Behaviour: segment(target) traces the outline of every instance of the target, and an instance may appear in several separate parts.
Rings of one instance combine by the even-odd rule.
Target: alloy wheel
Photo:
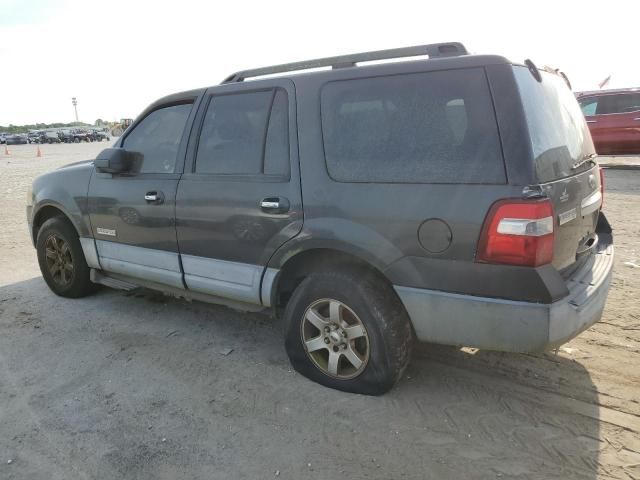
[[[344,303],[334,299],[320,299],[311,304],[306,310],[301,325],[301,335],[305,351],[316,367],[329,376],[343,380],[354,378],[363,372],[369,359],[370,345],[366,329],[359,316]]]
[[[45,243],[45,255],[47,267],[50,274],[55,283],[62,286],[66,286],[72,281],[74,273],[73,259],[71,253],[68,243],[62,238],[55,234],[50,234]]]

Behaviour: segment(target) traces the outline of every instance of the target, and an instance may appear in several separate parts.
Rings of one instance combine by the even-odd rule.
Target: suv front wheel
[[[285,311],[286,331],[285,346],[292,365],[299,372],[317,383],[340,390],[359,394],[378,395],[387,392],[401,376],[409,361],[412,343],[412,331],[406,311],[391,286],[369,270],[354,267],[331,271],[315,272],[306,277],[296,289],[288,303]]]
[[[44,222],[37,235],[37,253],[40,270],[46,283],[53,292],[60,296],[74,298],[83,297],[95,290],[96,286],[90,280],[90,270],[86,262],[78,236],[74,228],[64,219],[60,217],[54,217]]]

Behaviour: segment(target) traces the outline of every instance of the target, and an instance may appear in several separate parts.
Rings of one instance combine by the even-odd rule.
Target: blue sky
[[[612,75],[610,87],[640,86],[635,20],[640,17],[640,0],[577,1],[539,0],[526,2],[490,0],[459,0],[455,2],[328,0],[310,3],[302,0],[258,1],[215,1],[183,0],[176,2],[137,0],[0,0],[0,125],[74,120],[71,97],[77,97],[80,120],[92,122],[98,118],[111,120],[134,116],[158,97],[177,91],[217,84],[231,72],[241,69],[331,55],[446,41],[463,41],[472,53],[497,53],[519,62],[531,57],[537,64],[559,67],[568,73],[576,90],[594,89],[607,75]]]

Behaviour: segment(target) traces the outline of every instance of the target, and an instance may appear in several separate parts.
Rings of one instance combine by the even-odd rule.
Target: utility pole
[[[72,97],[72,103],[74,107],[75,115],[75,119],[77,123],[79,121],[78,117],[77,106],[77,101],[76,97]]]

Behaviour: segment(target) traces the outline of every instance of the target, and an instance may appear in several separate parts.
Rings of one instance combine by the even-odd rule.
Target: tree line
[[[51,128],[57,128],[86,127],[91,125],[83,122],[72,122],[70,123],[54,123],[48,124],[44,123],[40,123],[25,125],[15,125],[11,124],[8,126],[4,126],[0,125],[0,132],[16,134],[14,133],[27,133],[31,130],[41,130]]]

